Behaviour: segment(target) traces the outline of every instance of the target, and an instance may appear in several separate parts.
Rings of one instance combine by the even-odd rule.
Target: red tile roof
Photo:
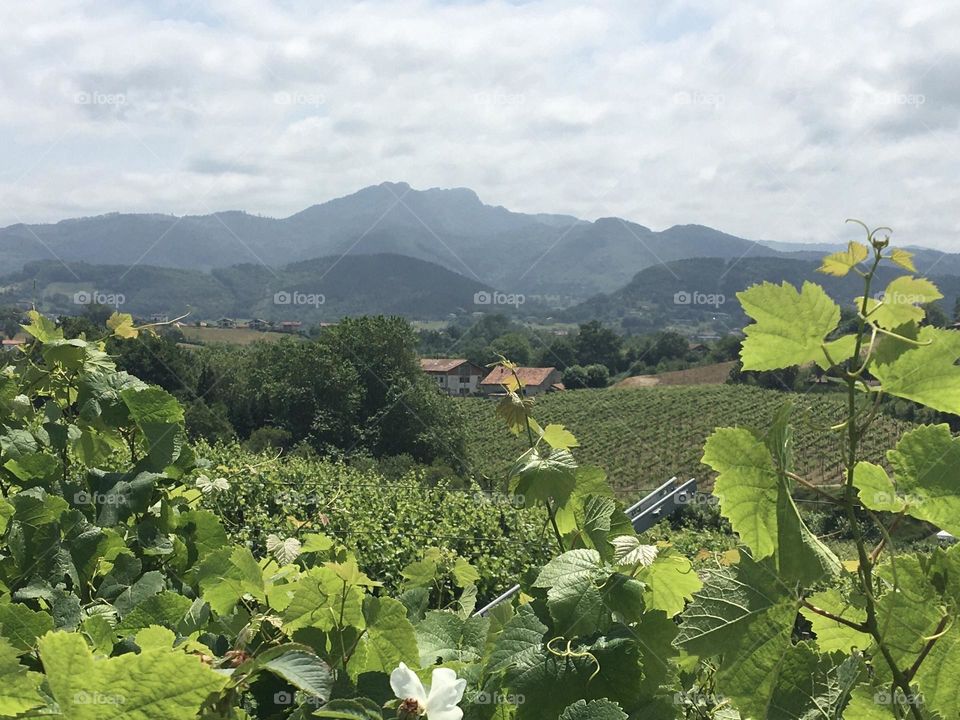
[[[557,370],[553,367],[532,368],[534,367],[520,367],[515,370],[521,382],[524,386],[539,386],[549,379],[549,375]],[[501,366],[498,366],[481,381],[481,385],[502,385],[508,382],[512,372]]]
[[[420,363],[421,369],[426,372],[448,372],[459,367],[468,361],[466,359],[446,358],[421,358]]]

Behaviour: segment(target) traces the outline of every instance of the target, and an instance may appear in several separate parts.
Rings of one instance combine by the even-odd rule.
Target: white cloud
[[[39,1],[0,4],[0,142],[0,224],[43,221],[116,210],[198,213],[237,208],[279,216],[383,180],[406,180],[416,187],[469,186],[487,202],[525,211],[568,212],[588,218],[619,215],[655,228],[693,221],[751,238],[828,241],[850,236],[842,221],[850,215],[895,227],[900,240],[960,251],[956,167],[960,141],[960,51],[954,42],[960,7],[930,0],[905,6],[890,0],[857,6],[820,1],[643,4],[631,2],[440,3],[418,0],[327,3],[218,0],[210,3]]]

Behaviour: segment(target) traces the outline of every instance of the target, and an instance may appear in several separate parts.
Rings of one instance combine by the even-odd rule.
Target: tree
[[[520,365],[527,365],[531,362],[532,350],[529,339],[523,334],[519,332],[510,332],[496,338],[490,345],[491,356],[487,362],[492,362],[501,356]]]
[[[567,337],[558,337],[545,344],[541,345],[536,356],[536,365],[542,367],[555,367],[562,371],[577,363],[576,349],[573,342]]]
[[[621,363],[621,356],[622,338],[609,328],[604,327],[600,321],[595,320],[581,325],[575,343],[577,360],[580,365],[602,364],[612,371],[617,371]]]
[[[562,382],[567,389],[579,389],[589,387],[589,378],[584,368],[579,365],[573,365],[565,370],[562,375]]]
[[[11,340],[20,331],[22,314],[20,310],[13,306],[4,306],[0,308],[0,332]]]
[[[670,331],[665,331],[655,334],[648,356],[643,359],[648,363],[656,365],[665,360],[679,359],[685,357],[689,351],[689,344],[686,338],[678,333]]]
[[[606,388],[609,384],[609,372],[606,366],[599,364],[593,364],[584,368],[587,379],[587,385],[592,388]]]

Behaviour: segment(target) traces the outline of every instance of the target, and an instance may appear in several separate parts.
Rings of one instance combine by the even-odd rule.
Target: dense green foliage
[[[116,360],[117,367],[175,394],[185,407],[185,422],[189,435],[209,440],[250,439],[255,449],[271,445],[284,449],[299,445],[316,453],[344,457],[364,455],[380,458],[406,454],[423,463],[438,462],[462,472],[465,451],[462,421],[454,401],[441,393],[421,371],[416,352],[417,337],[408,322],[398,317],[369,316],[347,319],[309,341],[291,338],[274,343],[261,342],[242,347],[222,345],[189,350],[178,345],[179,332],[164,327],[162,336],[142,333],[134,339],[106,338],[106,349]],[[92,317],[65,318],[62,329],[71,337],[84,333],[92,340],[105,334]]]
[[[197,449],[205,464],[197,473],[227,479],[228,489],[206,495],[204,505],[220,514],[231,537],[263,554],[269,536],[295,537],[305,531],[322,532],[337,539],[356,554],[360,567],[394,591],[402,585],[401,568],[419,558],[425,546],[437,544],[469,560],[481,574],[476,583],[480,598],[491,598],[514,583],[528,569],[549,560],[549,537],[544,536],[546,516],[523,508],[521,498],[500,492],[488,492],[477,486],[453,490],[446,478],[430,484],[423,468],[412,468],[390,478],[376,469],[351,467],[340,462],[312,458],[256,456],[234,444],[212,447],[203,444]]]
[[[643,490],[652,489],[671,477],[697,478],[706,484],[715,474],[700,462],[704,442],[715,427],[727,424],[755,427],[770,421],[787,397],[781,392],[751,387],[725,385],[570,391],[543,396],[537,400],[537,414],[546,422],[563,421],[576,435],[589,439],[581,450],[583,461],[603,465],[619,493],[627,499],[638,499]],[[843,418],[843,398],[833,393],[793,397],[798,407],[795,419],[794,463],[804,473],[822,482],[839,482],[842,459],[840,440],[828,429]],[[509,465],[506,459],[523,447],[521,441],[501,434],[487,422],[491,405],[490,400],[467,398],[459,400],[466,418],[469,464],[477,472],[490,477],[501,477]],[[911,424],[882,417],[872,426],[864,442],[864,457],[882,463],[885,451]]]

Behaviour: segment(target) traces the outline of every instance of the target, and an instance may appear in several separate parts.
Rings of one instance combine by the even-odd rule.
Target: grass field
[[[739,385],[712,385],[568,391],[539,397],[534,406],[534,416],[542,425],[551,422],[565,424],[583,444],[573,452],[581,463],[598,465],[606,469],[613,484],[625,499],[634,499],[640,491],[652,489],[673,476],[702,480],[701,489],[709,486],[713,476],[708,468],[700,463],[705,440],[716,426],[768,427],[775,410],[786,400],[794,400],[794,463],[797,470],[815,482],[838,482],[841,465],[841,447],[839,433],[827,429],[843,417],[843,398],[838,394],[797,395]],[[467,419],[468,459],[473,470],[494,478],[503,477],[512,459],[525,449],[523,441],[511,435],[494,413],[495,401],[479,398],[464,398],[459,401]],[[884,453],[911,424],[880,416],[864,443],[866,459],[885,465]]]
[[[180,330],[188,342],[199,344],[214,344],[218,343],[236,345],[245,345],[259,341],[267,341],[274,342],[284,338],[299,337],[288,333],[266,332],[243,328],[229,328],[182,326]]]

